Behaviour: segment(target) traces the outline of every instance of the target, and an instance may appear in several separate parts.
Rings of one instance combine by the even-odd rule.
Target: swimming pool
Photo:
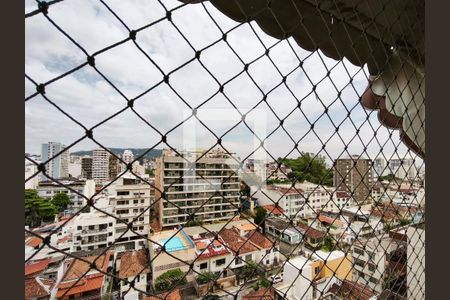
[[[161,244],[165,245],[165,248],[167,252],[172,252],[180,250],[184,250],[187,249],[180,238],[181,237],[175,236],[169,239],[163,239],[161,240]]]

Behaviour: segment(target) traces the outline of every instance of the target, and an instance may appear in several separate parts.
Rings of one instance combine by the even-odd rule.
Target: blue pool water
[[[181,250],[187,249],[186,248],[180,238],[181,237],[176,236],[169,239],[162,239],[161,242],[165,247],[166,251],[171,252]]]

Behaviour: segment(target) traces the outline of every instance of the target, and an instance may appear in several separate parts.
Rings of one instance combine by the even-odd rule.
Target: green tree
[[[57,213],[57,209],[50,201],[39,196],[36,190],[30,189],[26,189],[24,194],[25,204],[25,224],[31,227],[35,227],[40,225],[42,221],[48,222],[53,220],[56,213]]]
[[[253,261],[249,261],[242,267],[238,273],[239,273],[239,277],[245,280],[247,280],[254,277],[258,275],[257,269],[258,271],[258,265]]]
[[[291,159],[287,158],[283,159],[278,159],[278,162],[282,163],[293,170],[288,175],[289,179],[298,181],[302,182],[306,180],[313,183],[329,186],[333,185],[333,168],[328,168],[324,156],[318,155],[317,156],[311,153],[306,152],[302,152],[301,156],[295,159]]]
[[[208,272],[203,272],[197,276],[196,281],[200,284],[204,284],[210,282],[214,282],[217,278],[217,277],[214,273]]]
[[[324,250],[329,252],[333,249],[334,245],[333,238],[331,236],[327,235],[324,240],[324,242],[322,248]]]
[[[147,168],[145,171],[145,173],[149,175],[150,176],[154,176],[154,172],[152,168]]]
[[[187,281],[185,277],[185,273],[179,268],[171,270],[170,270],[162,274],[158,277],[156,278],[155,282],[155,286],[156,290],[161,291],[167,291],[173,289],[175,286],[185,284]]]
[[[267,279],[263,277],[262,277],[252,285],[252,288],[256,291],[260,289],[261,288],[269,288],[271,286],[271,282]]]
[[[267,214],[267,212],[264,208],[260,207],[256,207],[255,209],[256,213],[255,211],[254,223],[259,226],[264,227],[263,225],[264,225],[265,218]]]
[[[57,194],[56,194],[52,197],[51,202],[60,212],[66,209],[71,202],[69,196],[65,193],[61,192]]]

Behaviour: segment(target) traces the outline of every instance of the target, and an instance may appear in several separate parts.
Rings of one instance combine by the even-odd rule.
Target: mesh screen
[[[25,78],[26,155],[25,162],[25,298],[88,299],[424,299],[425,140],[424,95],[424,1],[317,1],[311,0],[111,1],[29,1],[25,1],[26,46]]]

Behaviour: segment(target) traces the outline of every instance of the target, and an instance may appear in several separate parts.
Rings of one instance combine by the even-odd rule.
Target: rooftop
[[[163,244],[165,247],[167,252],[173,252],[183,250],[191,249],[195,247],[195,246],[192,240],[182,229],[180,230],[172,229],[174,230],[167,230],[154,233],[151,237],[155,249],[159,250]]]
[[[50,290],[54,283],[54,281],[38,277],[32,277],[34,278],[26,279],[25,282],[25,289],[24,298],[27,299],[35,299],[48,296],[50,294]]]
[[[248,294],[243,296],[242,299],[245,300],[274,300],[275,298],[275,290],[271,287],[267,288],[261,288],[256,291],[251,292]]]
[[[141,250],[128,251],[123,253],[120,259],[120,269],[118,274],[120,278],[124,278],[133,277],[140,274],[145,274],[149,272],[149,263],[147,253],[145,249],[139,249]]]
[[[258,248],[250,242],[247,238],[240,236],[240,231],[236,228],[226,228],[221,231],[220,236],[234,253],[238,252],[241,254],[257,251],[258,251]]]
[[[284,210],[281,208],[277,206],[273,205],[264,205],[260,207],[263,207],[269,214],[278,215],[282,215],[284,214]]]
[[[47,259],[41,260],[37,262],[33,262],[31,263],[25,264],[25,276],[27,276],[44,271],[48,266],[51,261],[51,259],[49,258]]]
[[[371,289],[366,285],[354,282],[348,280],[344,280],[340,285],[334,283],[331,287],[328,292],[333,294],[344,299],[361,300],[368,300],[372,299],[377,295],[374,290]]]
[[[299,223],[297,227],[296,228],[301,232],[308,237],[316,239],[319,238],[323,238],[326,236],[326,232],[321,231],[311,227],[306,224],[300,223]]]
[[[196,248],[197,260],[201,260],[208,259],[212,257],[220,256],[230,254],[232,253],[228,249],[226,244],[219,235],[219,240],[214,239],[215,234],[208,234],[206,235],[201,235],[198,239],[193,239]]]

